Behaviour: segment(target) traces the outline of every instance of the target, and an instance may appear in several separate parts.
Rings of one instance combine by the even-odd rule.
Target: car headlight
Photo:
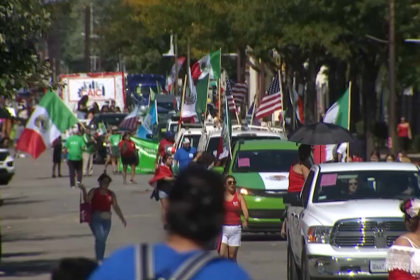
[[[243,195],[252,195],[252,192],[249,190],[245,188],[238,188],[240,189],[240,193]]]
[[[313,227],[309,227],[308,231],[307,238],[306,237],[308,243],[315,243],[324,244],[329,243],[331,231],[332,231],[332,227],[319,226],[315,226]]]
[[[13,167],[14,163],[13,161],[10,161],[5,164],[9,167]]]

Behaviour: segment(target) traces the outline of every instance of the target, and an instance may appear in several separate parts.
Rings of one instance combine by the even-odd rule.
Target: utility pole
[[[177,34],[174,34],[174,49],[175,67],[175,73],[174,90],[174,94],[175,96],[178,92],[178,49],[177,38]]]
[[[389,48],[389,90],[390,94],[389,103],[389,116],[388,131],[390,139],[392,142],[392,146],[391,150],[394,155],[397,147],[396,126],[397,128],[396,115],[396,100],[397,102],[396,93],[396,78],[395,65],[396,61],[395,50],[395,0],[389,0],[389,42],[388,40]]]
[[[85,69],[86,73],[90,72],[91,61],[90,58],[90,39],[91,33],[90,35],[91,27],[91,19],[90,5],[86,5],[85,10]]]

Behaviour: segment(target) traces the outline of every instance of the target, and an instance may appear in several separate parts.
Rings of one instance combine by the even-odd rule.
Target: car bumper
[[[340,250],[336,250],[330,246],[327,246],[317,245],[316,252],[323,252],[320,254],[314,254],[314,250],[308,250],[308,270],[311,277],[318,278],[386,278],[388,274],[385,269],[385,260],[387,249],[363,250],[359,250],[355,248]],[[319,251],[322,246],[323,251]]]
[[[243,231],[250,232],[280,232],[284,213],[285,209],[283,202],[283,198],[270,198],[258,196],[244,196],[248,207],[249,217],[248,228]]]

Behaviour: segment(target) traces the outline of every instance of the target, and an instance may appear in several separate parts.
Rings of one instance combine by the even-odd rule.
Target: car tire
[[[288,243],[287,250],[287,279],[290,280],[299,280],[299,275],[297,266],[295,262],[290,244],[291,243]]]
[[[310,276],[308,266],[308,258],[306,253],[306,249],[303,249],[302,255],[301,258],[301,280],[312,280],[314,279]]]

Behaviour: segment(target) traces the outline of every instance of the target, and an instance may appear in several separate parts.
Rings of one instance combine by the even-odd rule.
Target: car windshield
[[[404,199],[414,197],[420,197],[419,180],[419,172],[407,171],[388,171],[390,170],[378,171],[363,171],[322,173],[318,176],[313,199],[313,203],[318,203],[365,199]]]
[[[179,147],[181,147],[183,140],[185,137],[189,138],[189,139],[191,142],[191,146],[197,148],[198,146],[199,140],[201,136],[202,135],[183,135],[183,137],[180,142],[179,145]]]
[[[255,135],[243,135],[233,136],[232,139],[232,148],[238,140],[263,140],[280,139],[280,136],[260,136],[253,134]],[[218,148],[220,141],[221,136],[218,136],[210,138],[206,151],[213,154],[217,153]]]
[[[95,127],[96,128],[97,128],[99,123],[103,122],[107,128],[110,126],[119,126],[119,125],[126,116],[128,114],[121,114],[115,115],[117,114],[112,114],[106,115],[108,114],[103,114],[99,116],[95,116],[94,120],[93,118],[93,123]]]
[[[298,155],[297,150],[256,150],[254,151],[239,151],[236,155],[232,171],[237,173],[258,172],[289,172],[291,166],[297,161]]]

